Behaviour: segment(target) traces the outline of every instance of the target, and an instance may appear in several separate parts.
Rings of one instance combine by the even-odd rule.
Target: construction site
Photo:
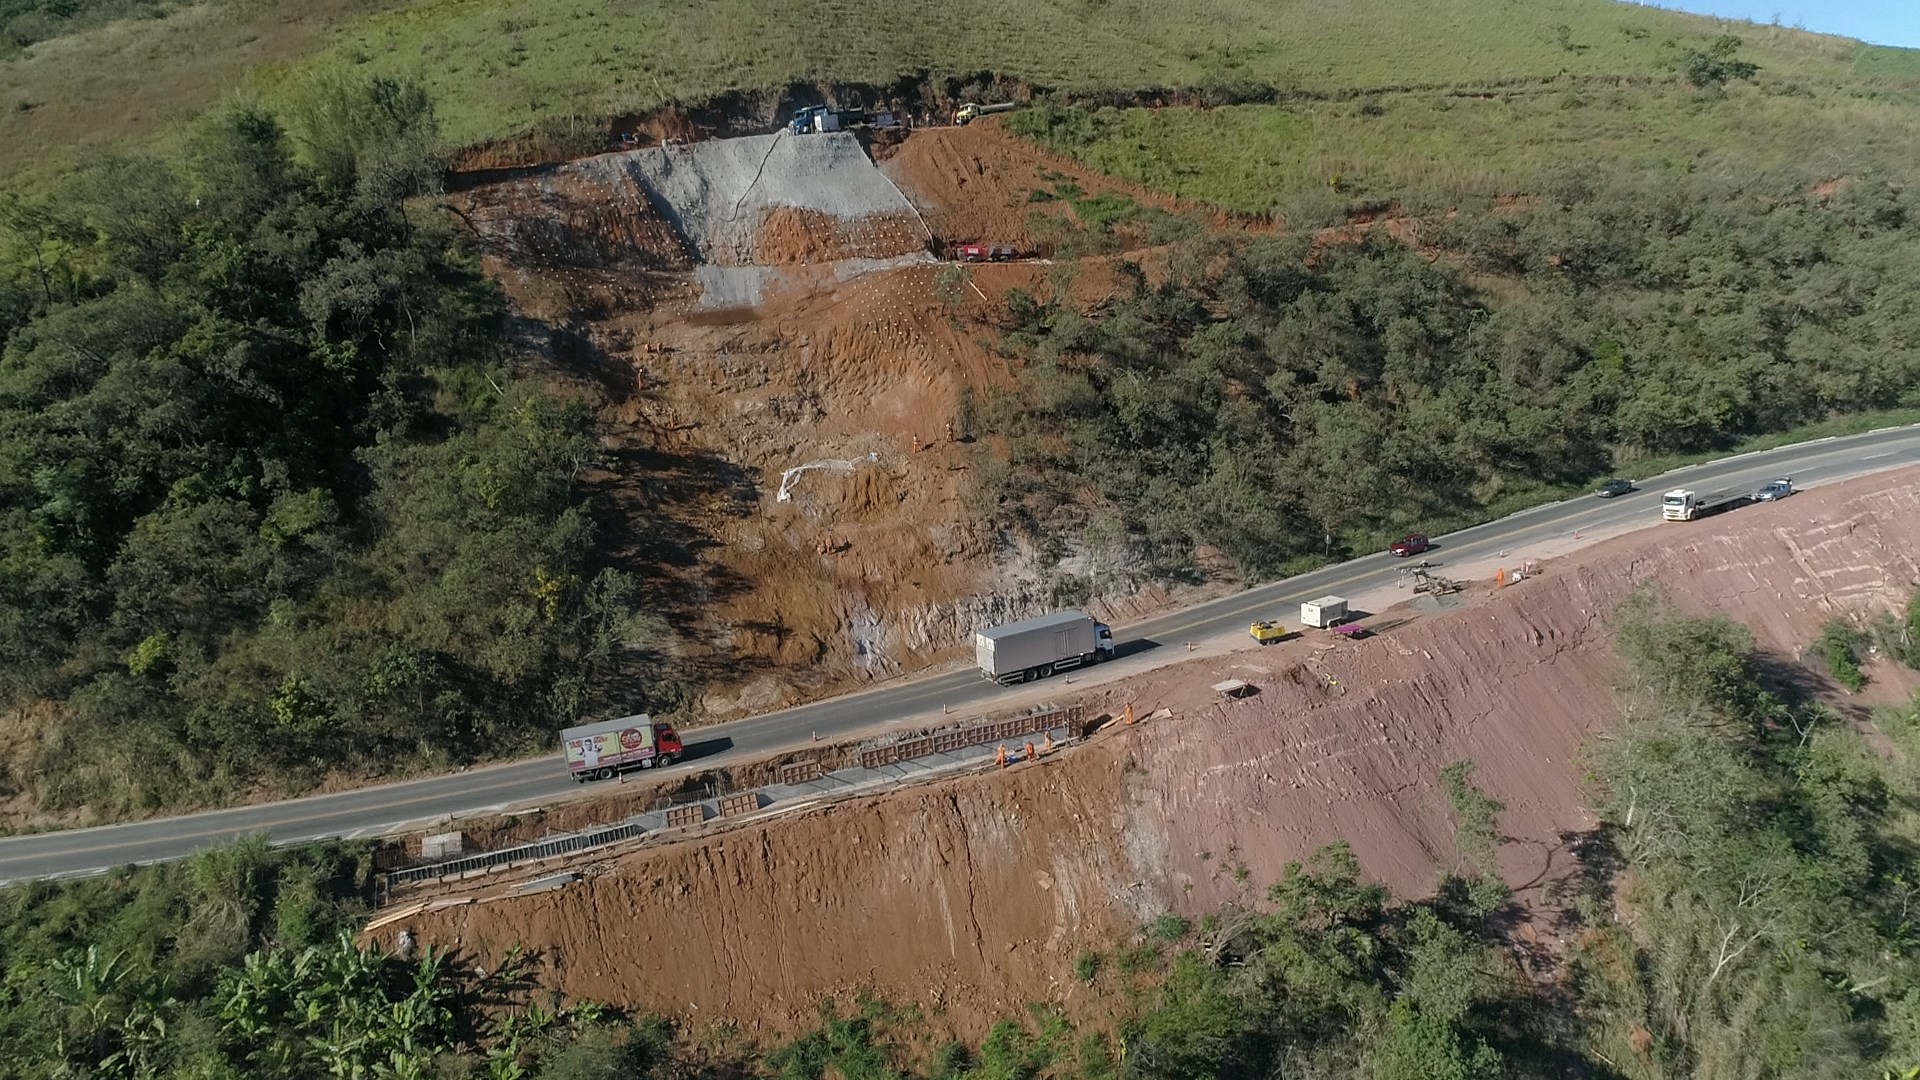
[[[1920,472],[1910,470],[1830,486],[1709,532],[1571,536],[1507,560],[1409,565],[1391,587],[1352,600],[1374,614],[1372,635],[1298,636],[1271,622],[1187,649],[1143,675],[1074,680],[1007,698],[1002,711],[855,745],[817,746],[664,784],[620,785],[528,814],[448,825],[471,858],[398,875],[367,935],[453,948],[484,963],[523,947],[556,993],[772,1038],[808,1029],[822,1001],[871,996],[921,1007],[943,1033],[971,1040],[1033,1001],[1060,1001],[1070,1014],[1108,1007],[1070,974],[1076,951],[1131,939],[1152,918],[1251,906],[1287,863],[1346,840],[1368,873],[1402,895],[1425,895],[1456,856],[1438,773],[1444,762],[1472,761],[1485,792],[1502,803],[1500,868],[1523,914],[1515,932],[1547,974],[1565,942],[1555,890],[1595,823],[1582,788],[1581,747],[1617,715],[1621,669],[1609,646],[1608,615],[1643,582],[1656,582],[1686,611],[1732,615],[1778,655],[1799,656],[1824,620],[1901,607],[1919,582]],[[872,137],[799,117],[777,134],[637,147],[569,163],[475,174],[456,187],[455,205],[511,299],[527,354],[598,401],[614,467],[596,480],[633,519],[672,522],[667,538],[633,538],[634,549],[674,568],[675,662],[715,674],[692,707],[694,722],[761,713],[953,659],[975,628],[1055,607],[1041,557],[987,531],[973,506],[974,407],[1014,384],[993,329],[1010,288],[1090,309],[1115,287],[1120,260],[1156,275],[1157,249],[1122,229],[1117,251],[1068,261],[1051,248],[1073,207],[1034,196],[1061,186],[1170,207],[977,123]],[[1126,619],[1232,587],[1220,580],[1175,593],[1111,560],[1084,605],[1102,618]],[[1912,695],[1915,674],[1877,662],[1868,693],[1844,698],[1849,716]]]
[[[751,812],[695,819],[647,838],[434,882],[395,898],[368,933],[387,941],[400,935],[488,959],[520,946],[540,958],[542,984],[562,993],[773,1037],[807,1029],[824,999],[849,1004],[862,994],[921,1007],[942,1032],[969,1039],[1033,1001],[1058,1001],[1075,1017],[1099,1020],[1112,1005],[1071,976],[1076,952],[1134,939],[1153,918],[1252,907],[1285,864],[1344,839],[1370,874],[1402,895],[1425,896],[1457,857],[1439,774],[1443,762],[1473,761],[1478,784],[1501,803],[1499,864],[1520,914],[1513,933],[1534,978],[1548,981],[1571,936],[1557,883],[1578,871],[1581,846],[1596,825],[1583,786],[1582,747],[1619,716],[1622,670],[1610,647],[1609,616],[1640,585],[1654,583],[1688,613],[1727,615],[1752,629],[1762,652],[1790,664],[1835,614],[1861,618],[1902,608],[1920,583],[1920,558],[1903,539],[1920,530],[1920,469],[1815,489],[1797,507],[1765,506],[1714,532],[1639,531],[1545,555],[1514,581],[1500,564],[1449,565],[1454,588],[1405,579],[1366,601],[1381,631],[1359,640],[1297,636],[1266,648],[1240,633],[1141,677],[1064,692],[1032,761],[1009,725],[949,765],[895,771],[864,788],[820,789],[795,802],[753,800]],[[1848,722],[1869,725],[1872,708],[1907,701],[1920,686],[1920,673],[1872,660],[1867,690],[1855,695],[1808,674]],[[742,783],[811,776],[861,756],[803,751],[769,763]],[[611,820],[618,802],[574,803],[552,822]]]
[[[674,657],[690,669],[726,670],[697,704],[698,720],[753,713],[922,667],[960,645],[977,626],[1046,609],[1048,576],[1031,552],[1002,546],[967,505],[977,447],[971,412],[1012,385],[1007,362],[992,351],[993,321],[1009,289],[1091,305],[1113,290],[1115,260],[1152,261],[1154,252],[1122,232],[1119,253],[1056,263],[1047,236],[1073,224],[1073,208],[1056,200],[1037,210],[1031,194],[1057,186],[1165,203],[1038,152],[984,124],[923,129],[868,148],[854,132],[764,135],[644,147],[556,165],[473,175],[459,183],[453,205],[477,238],[488,271],[506,286],[526,353],[598,400],[616,469],[597,478],[627,519],[672,521],[675,535],[632,538],[649,565],[673,565]],[[1153,609],[1168,600],[1159,586],[1121,570],[1103,573],[1092,605],[1115,617]],[[963,264],[963,249],[977,244],[983,261]]]

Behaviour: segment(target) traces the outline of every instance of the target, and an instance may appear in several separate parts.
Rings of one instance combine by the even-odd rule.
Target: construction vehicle
[[[823,106],[816,106],[796,109],[791,118],[790,132],[795,135],[835,132],[842,130],[847,125],[846,118],[848,114]]]
[[[1289,633],[1283,624],[1277,620],[1254,622],[1250,627],[1250,634],[1256,642],[1264,646],[1281,641],[1288,637]]]
[[[980,117],[1014,110],[1021,106],[1016,102],[1005,102],[987,105],[969,102],[960,105],[953,115],[953,123],[957,126],[963,126]]]
[[[1009,261],[1017,257],[1017,252],[1013,247],[1005,245],[962,244],[955,249],[957,257],[961,262]]]
[[[1416,594],[1427,593],[1438,596],[1456,593],[1462,591],[1462,587],[1457,581],[1429,572],[1423,565],[1413,568],[1414,583],[1413,590]]]
[[[646,713],[618,719],[564,729],[561,736],[569,771],[576,782],[607,779],[630,769],[670,765],[685,753],[682,741],[671,724],[653,721]]]
[[[789,130],[794,135],[843,131],[859,127],[894,128],[904,126],[899,116],[890,111],[872,112],[863,109],[837,110],[824,106],[800,108],[792,114]]]
[[[1332,629],[1351,618],[1348,603],[1344,598],[1329,595],[1312,601],[1301,603],[1301,621],[1305,626],[1322,629]]]
[[[1688,521],[1754,502],[1754,493],[1751,488],[1739,487],[1725,489],[1704,495],[1689,489],[1673,489],[1662,497],[1662,519],[1669,521]]]
[[[1111,659],[1116,652],[1111,627],[1077,611],[1063,611],[976,632],[976,664],[984,675],[1002,686],[1031,681],[1066,670]]]

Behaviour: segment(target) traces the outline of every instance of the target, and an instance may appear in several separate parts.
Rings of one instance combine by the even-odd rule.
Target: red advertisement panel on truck
[[[567,729],[561,734],[569,770],[576,780],[605,779],[627,769],[670,764],[682,754],[683,746],[674,728],[669,723],[652,721],[649,715],[641,715]]]

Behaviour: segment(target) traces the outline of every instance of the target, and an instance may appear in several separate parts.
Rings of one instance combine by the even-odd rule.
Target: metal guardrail
[[[1062,708],[1054,708],[993,722],[905,737],[878,745],[870,745],[859,752],[859,762],[862,767],[871,768],[990,742],[1000,741],[1043,731],[1053,727],[1077,723],[1083,712],[1083,706],[1073,705]]]
[[[1026,714],[964,727],[891,736],[870,743],[858,753],[859,764],[869,768],[1035,733],[1054,727],[1075,724],[1084,713],[1081,705],[1045,708]],[[577,853],[643,835],[649,830],[634,818],[619,824],[426,865],[390,870],[379,877],[383,893],[408,885],[444,879],[518,863]],[[665,828],[671,829],[700,824],[706,820],[706,799],[665,808]],[[720,797],[718,804],[718,816],[738,818],[763,808],[758,791]],[[783,783],[804,783],[821,778],[824,771],[817,760],[787,764],[780,769]]]
[[[524,845],[463,857],[428,865],[395,870],[384,876],[388,888],[425,881],[437,880],[518,862],[543,859],[590,849],[641,835],[647,830],[637,822],[629,821],[614,826],[556,837]]]

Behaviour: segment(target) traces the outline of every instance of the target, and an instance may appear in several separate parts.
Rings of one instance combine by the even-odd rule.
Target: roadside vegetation
[[[1920,333],[1920,310],[1898,299],[1920,285],[1915,193],[1894,174],[1864,169],[1826,187],[1814,169],[1645,177],[1596,162],[1566,162],[1532,201],[1425,223],[1415,250],[1379,226],[1333,237],[1193,238],[1175,245],[1164,281],[1138,274],[1093,319],[1016,294],[1008,307],[1003,345],[1021,373],[1022,388],[981,409],[984,430],[1003,437],[1009,454],[985,467],[999,519],[1046,541],[1129,548],[1178,573],[1202,544],[1225,553],[1242,573],[1264,577],[1319,558],[1372,549],[1393,533],[1439,531],[1618,475],[1845,414],[1920,407],[1920,366],[1905,343]]]
[[[300,791],[330,769],[383,773],[544,744],[556,726],[597,704],[593,667],[626,642],[634,610],[632,578],[594,563],[595,532],[581,478],[599,452],[585,409],[509,377],[496,348],[502,304],[429,201],[440,175],[431,107],[416,86],[381,80],[328,84],[287,117],[236,104],[198,124],[176,155],[104,159],[48,194],[0,199],[0,552],[0,691],[16,717],[8,786],[50,812],[115,817],[227,797],[252,787]],[[62,703],[50,720],[38,701]]]
[[[1620,616],[1619,648],[1637,678],[1638,708],[1592,749],[1608,843],[1630,871],[1585,900],[1594,917],[1578,963],[1581,1000],[1607,1060],[1641,1062],[1637,1075],[1852,1077],[1906,1074],[1920,1063],[1920,963],[1913,948],[1911,916],[1920,861],[1911,840],[1920,821],[1912,804],[1914,731],[1920,703],[1884,714],[1880,727],[1899,749],[1874,749],[1851,724],[1817,701],[1788,699],[1771,689],[1747,631],[1723,619],[1685,619],[1644,593]],[[1632,918],[1606,917],[1618,902]]]

